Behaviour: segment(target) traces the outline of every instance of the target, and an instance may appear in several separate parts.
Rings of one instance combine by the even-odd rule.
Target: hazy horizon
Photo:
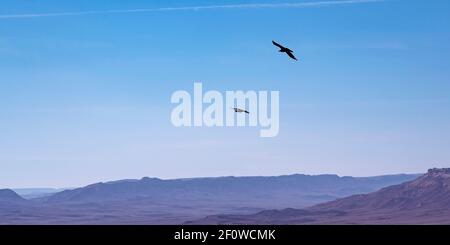
[[[409,175],[424,174],[428,169],[422,172],[408,173],[389,173],[377,175],[358,176],[337,174],[335,173],[299,173],[266,175],[234,175],[212,176],[202,176],[186,177],[162,178],[164,177],[151,176],[133,177],[118,179],[102,180],[98,180],[90,183],[86,183],[78,185],[68,186],[35,186],[13,187],[0,187],[0,189],[61,189],[69,189],[83,187],[93,184],[102,182],[104,183],[117,181],[124,180],[139,180],[146,177],[150,178],[154,178],[164,180],[173,180],[196,179],[218,178],[231,177],[238,177],[236,178],[245,177],[278,177],[282,176],[303,175],[311,176],[328,175],[336,175],[340,177],[353,177],[357,178],[374,177],[396,175],[403,175],[401,174]]]

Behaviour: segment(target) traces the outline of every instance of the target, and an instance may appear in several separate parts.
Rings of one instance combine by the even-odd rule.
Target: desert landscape
[[[340,177],[336,175],[295,175],[272,177],[230,177],[181,179],[165,180],[154,178],[143,178],[139,180],[123,180],[89,185],[84,187],[61,191],[38,197],[26,199],[9,189],[0,190],[0,224],[7,224],[443,224],[450,223],[447,213],[450,202],[450,169],[431,169],[424,175],[405,174],[371,177]]]

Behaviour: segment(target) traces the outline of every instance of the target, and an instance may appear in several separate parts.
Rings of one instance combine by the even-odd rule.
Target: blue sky
[[[253,7],[107,13],[101,11],[222,5],[299,3],[308,1],[287,0],[283,1],[185,1],[53,0],[29,1],[3,0],[0,9],[0,187],[77,186],[101,181],[148,176],[166,178],[235,175],[273,175],[299,173],[317,174],[326,173],[361,176],[406,172],[410,173],[425,172],[428,168],[450,166],[450,19],[450,5],[449,1],[395,0],[299,7]],[[280,90],[280,136],[266,139],[258,137],[259,128],[174,128],[170,122],[171,94],[180,89],[192,91],[194,82],[202,82],[205,90]],[[295,50],[301,62],[294,62],[279,54],[270,41],[274,39]],[[78,13],[95,10],[96,13],[52,16],[47,14]]]

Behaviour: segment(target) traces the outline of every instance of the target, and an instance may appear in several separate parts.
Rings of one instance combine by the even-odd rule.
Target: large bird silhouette
[[[293,52],[292,50],[281,45],[274,41],[271,42],[276,46],[280,48],[279,52],[283,52],[285,53],[291,58],[295,60],[297,60],[297,59],[293,54],[294,50]]]

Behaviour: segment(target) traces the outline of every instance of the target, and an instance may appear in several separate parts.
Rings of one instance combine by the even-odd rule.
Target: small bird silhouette
[[[293,54],[294,51],[290,50],[290,49],[283,46],[274,41],[271,42],[276,46],[280,48],[279,52],[283,52],[285,53],[291,58],[295,60],[297,60],[297,59]]]
[[[231,108],[237,113],[245,113],[249,114],[250,113],[246,110],[245,110],[238,108]]]

